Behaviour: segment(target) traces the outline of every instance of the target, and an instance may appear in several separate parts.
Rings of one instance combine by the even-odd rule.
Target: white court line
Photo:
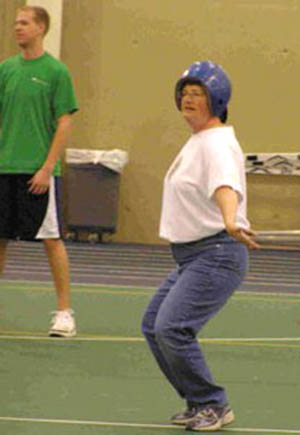
[[[118,288],[141,290],[154,290],[158,287],[154,286],[142,286],[130,285],[106,284],[84,283],[78,283],[74,282],[73,284],[74,288],[79,287],[86,287],[107,288],[112,288],[110,289]],[[294,293],[272,292],[267,292],[245,291],[236,291],[233,296],[233,298],[236,296],[246,295],[257,296],[284,297],[289,298],[291,297],[300,298],[300,293]],[[49,281],[43,281],[37,280],[33,281],[29,280],[4,279],[0,279],[2,283],[27,285],[29,289],[32,285],[36,287],[37,286],[42,285],[45,287],[49,287],[49,290],[54,290],[53,284]],[[252,283],[256,285],[258,283]]]
[[[143,342],[146,340],[142,337],[114,337],[106,336],[108,337],[103,336],[103,337],[99,336],[91,337],[73,337],[69,338],[57,337],[51,337],[39,335],[22,335],[2,334],[0,333],[0,340],[12,340],[45,341],[66,341],[75,342],[73,341],[80,342],[117,342]]]
[[[90,278],[101,280],[102,278],[109,279],[114,278],[117,276],[124,280],[130,280],[131,283],[136,279],[139,283],[141,280],[148,281],[153,281],[153,277],[161,280],[164,276],[160,273],[155,275],[150,276],[146,274],[136,274],[126,275],[122,273],[118,274],[107,274],[104,270],[100,273],[87,273],[80,271],[78,269],[73,272],[74,279],[73,280],[75,284],[76,277],[80,276],[82,278],[87,276]],[[272,279],[267,280],[263,280],[263,278],[257,277],[258,278],[252,278],[251,282],[247,277],[244,282],[244,285],[267,286],[274,285]],[[43,270],[36,271],[35,269],[29,270],[27,268],[22,271],[22,275],[27,275],[31,276],[35,273],[39,273],[45,275],[47,279],[51,280],[50,275],[48,267]],[[298,283],[292,278],[291,282],[275,282],[275,285],[286,288],[290,287],[294,288]],[[13,272],[18,272],[14,266],[13,268]]]
[[[69,338],[56,337],[52,337],[40,335],[33,335],[17,334],[14,332],[4,334],[0,330],[0,340],[32,340],[51,341],[60,341],[95,342],[143,342],[146,340],[142,337],[131,337],[109,336],[80,336]],[[232,338],[204,338],[197,340],[201,343],[214,343],[218,344],[227,343],[269,343],[300,342],[300,337],[261,337],[239,338],[236,337]]]
[[[14,417],[4,416],[0,417],[0,421],[13,422],[47,423],[50,424],[74,425],[97,426],[121,427],[128,428],[141,428],[164,429],[178,429],[182,430],[182,427],[171,425],[149,424],[145,423],[113,422],[102,421],[80,420],[51,419],[37,418]],[[287,429],[251,428],[222,428],[222,431],[233,432],[261,433],[268,433],[291,434],[300,434],[300,430]]]

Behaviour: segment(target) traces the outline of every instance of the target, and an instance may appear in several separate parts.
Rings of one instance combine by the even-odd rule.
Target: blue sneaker
[[[233,422],[235,418],[232,410],[228,406],[222,407],[213,406],[209,406],[199,411],[193,419],[186,424],[186,430],[193,431],[216,431],[220,429],[224,426]]]
[[[182,412],[177,413],[171,417],[171,422],[172,424],[181,425],[185,425],[189,422],[194,419],[199,411],[200,410],[196,407],[191,407]]]

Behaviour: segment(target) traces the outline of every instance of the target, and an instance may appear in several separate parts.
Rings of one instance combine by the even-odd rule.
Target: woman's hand
[[[226,226],[226,230],[229,235],[238,241],[243,243],[250,249],[258,249],[261,247],[254,240],[255,236],[255,232],[254,232],[250,229],[245,229],[241,228],[236,224],[227,224]]]

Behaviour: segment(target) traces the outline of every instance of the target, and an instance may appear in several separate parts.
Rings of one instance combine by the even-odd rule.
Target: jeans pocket
[[[214,261],[217,266],[235,272],[242,278],[244,277],[247,271],[248,263],[248,252],[246,246],[240,243],[232,242],[234,243],[230,243],[218,244],[214,252]]]

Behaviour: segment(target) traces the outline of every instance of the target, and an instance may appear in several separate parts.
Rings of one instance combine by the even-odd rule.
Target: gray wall
[[[245,152],[298,152],[298,82],[300,75],[300,0],[64,0],[62,59],[71,69],[81,109],[75,116],[74,130],[68,147],[103,149],[121,148],[129,152],[130,162],[122,175],[118,233],[114,237],[115,241],[159,243],[158,232],[162,183],[166,169],[190,133],[175,107],[173,98],[174,84],[189,64],[199,59],[210,59],[222,64],[231,76],[233,84],[233,95],[229,110],[229,122],[233,124]],[[299,206],[299,177],[286,178],[279,176],[252,176],[248,178],[249,202],[249,216],[256,229],[300,229]],[[6,23],[6,31],[1,25],[1,54],[12,50]],[[0,0],[7,16],[11,16],[11,11],[6,6],[17,2]]]
[[[0,62],[7,57],[13,55],[17,53],[17,47],[15,43],[13,31],[13,27],[15,19],[15,12],[17,7],[25,4],[25,0],[0,0],[0,54]]]

